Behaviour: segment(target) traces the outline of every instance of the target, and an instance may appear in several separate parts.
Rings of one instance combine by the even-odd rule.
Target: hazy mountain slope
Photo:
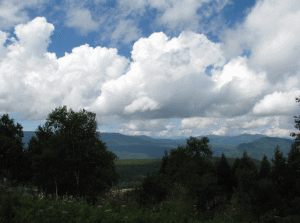
[[[113,151],[120,159],[149,159],[162,158],[164,154],[165,149],[170,153],[171,149],[176,149],[180,145],[186,145],[186,139],[156,139],[146,136],[129,136],[118,133],[100,133],[100,138],[107,146],[109,151]],[[266,137],[262,135],[256,135],[244,134],[239,136],[207,136],[210,140],[210,144],[214,153],[213,156],[220,157],[223,151],[227,158],[241,157],[244,149],[246,149],[251,157],[262,160],[263,154],[265,152],[268,158],[273,156],[275,146],[279,143],[279,146],[283,146],[284,151],[285,149],[284,155],[289,151],[292,140],[287,139]],[[23,141],[25,144],[25,148],[27,148],[27,144],[32,136],[36,136],[33,131],[24,131],[24,136]],[[202,138],[201,136],[196,138]]]
[[[231,154],[235,154],[236,153],[240,158],[245,148],[246,152],[247,151],[248,155],[255,159],[262,160],[264,153],[265,153],[269,161],[273,158],[274,154],[274,150],[277,145],[279,146],[281,151],[282,151],[284,156],[287,157],[287,153],[290,151],[291,145],[293,142],[293,140],[275,137],[263,137],[263,138],[256,140],[253,141],[249,143],[245,143],[238,145],[236,149],[229,153]]]
[[[224,136],[208,135],[207,137],[209,138],[210,142],[210,144],[224,145],[231,146],[236,146],[243,143],[247,143],[261,138],[265,137],[264,135],[254,134],[256,135],[246,134],[241,134],[243,135],[235,136]]]

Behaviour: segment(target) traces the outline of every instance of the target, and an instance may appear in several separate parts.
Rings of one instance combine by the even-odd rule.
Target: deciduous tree
[[[114,161],[117,157],[115,154],[107,150],[106,144],[101,141],[97,132],[96,114],[91,112],[87,112],[83,110],[75,113],[71,108],[68,113],[66,106],[61,108],[57,108],[48,115],[48,119],[43,127],[39,126],[36,132],[36,138],[34,137],[30,140],[28,149],[33,161],[34,173],[34,179],[37,184],[49,192],[53,193],[54,191],[60,195],[64,194],[82,196],[90,196],[94,197],[98,194],[103,193],[111,188],[113,184],[117,184],[120,177],[117,173]]]
[[[10,119],[8,114],[4,114],[0,120],[0,159],[1,167],[0,171],[2,182],[6,178],[10,186],[16,186],[20,184],[24,184],[25,179],[27,178],[26,173],[28,173],[27,162],[24,149],[24,143],[22,143],[22,137],[24,137],[23,128],[19,123],[14,124],[14,119]]]
[[[210,160],[211,156],[213,153],[209,144],[209,139],[205,137],[198,139],[194,137],[190,137],[187,141],[187,146],[178,146],[178,148],[174,150],[171,150],[170,155],[165,159],[164,168],[160,168],[167,174],[165,174],[171,181],[173,183],[175,182],[182,186],[186,188],[188,196],[194,199],[198,197],[201,201],[202,206],[213,197],[214,197],[217,192],[217,181],[216,172],[213,164]],[[211,192],[211,188],[215,188],[213,193]],[[208,198],[207,196],[203,194],[209,194]],[[215,187],[211,186],[215,184]]]

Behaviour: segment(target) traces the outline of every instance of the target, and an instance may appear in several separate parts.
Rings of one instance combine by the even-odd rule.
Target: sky
[[[39,125],[44,125],[49,114],[55,109],[64,105],[76,112],[83,109],[96,113],[99,132],[116,132],[127,135],[145,135],[155,138],[170,138],[212,135],[230,136],[244,134],[262,134],[273,137],[289,137],[291,132],[298,132],[294,127],[294,116],[299,114],[299,105],[294,98],[300,97],[300,5],[298,0],[110,0],[0,0],[0,115],[8,114],[9,118],[22,125],[24,131],[35,131]]]

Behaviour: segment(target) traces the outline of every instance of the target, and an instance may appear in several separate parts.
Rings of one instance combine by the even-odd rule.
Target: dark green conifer
[[[221,189],[221,191],[229,196],[232,195],[234,183],[233,181],[232,170],[230,166],[227,161],[226,157],[225,156],[223,152],[222,155],[220,159],[216,161],[215,165],[217,178],[218,180],[218,185]]]
[[[268,160],[266,155],[264,153],[264,155],[261,165],[259,173],[259,179],[270,179],[271,175],[271,166],[269,161]]]

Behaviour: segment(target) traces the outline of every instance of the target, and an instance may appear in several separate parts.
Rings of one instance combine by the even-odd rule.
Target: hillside
[[[243,143],[237,146],[237,148],[231,151],[231,155],[235,153],[240,157],[245,149],[250,157],[260,160],[262,160],[264,153],[267,157],[269,161],[273,158],[274,154],[274,150],[277,145],[279,146],[281,151],[283,152],[283,156],[287,157],[288,152],[290,151],[291,145],[293,142],[293,140],[280,138],[276,137],[265,137],[258,139],[248,143]]]
[[[232,146],[236,146],[243,143],[248,143],[261,138],[266,137],[266,136],[258,134],[250,135],[252,134],[242,134],[238,136],[222,136],[210,135],[206,136],[210,139],[210,142],[211,144],[222,145]]]

